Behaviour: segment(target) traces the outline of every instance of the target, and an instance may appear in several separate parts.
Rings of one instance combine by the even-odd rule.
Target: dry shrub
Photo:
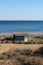
[[[17,55],[17,60],[21,62],[22,63],[25,61],[26,57],[25,55],[19,55],[18,57]]]
[[[17,59],[21,64],[22,65],[43,65],[41,59],[42,58],[37,57],[33,57],[21,56],[23,55],[19,56],[18,55]]]
[[[22,52],[19,54],[24,55],[31,55],[32,50],[28,49],[24,49],[20,51]]]
[[[0,54],[0,59],[4,59],[11,60],[14,62],[13,60],[15,60],[19,62],[21,64],[19,65],[43,65],[42,62],[43,64],[42,60],[43,62],[43,59],[40,57],[39,56],[39,55],[37,56],[31,56],[31,54],[32,52],[32,55],[37,53],[36,52],[36,51],[34,52],[29,49],[23,49],[19,50],[21,49],[17,49],[13,50],[15,49],[10,49],[10,50],[2,54]],[[41,56],[41,53],[43,56],[42,52],[43,54],[43,47],[40,47],[37,51],[38,54],[40,53]],[[27,54],[28,54],[28,55],[27,56]]]
[[[8,59],[7,58],[7,56],[5,55],[0,54],[0,60]]]
[[[34,54],[32,55],[38,56],[42,56],[43,58],[43,47],[41,47],[32,53]]]
[[[31,65],[42,65],[41,60],[41,58],[37,57],[31,57],[30,59],[29,57]]]

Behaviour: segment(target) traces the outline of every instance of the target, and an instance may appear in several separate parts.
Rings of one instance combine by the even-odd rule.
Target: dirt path
[[[21,49],[28,49],[35,50],[39,48],[39,47],[43,47],[43,44],[0,44],[0,53],[6,52],[7,51],[11,49],[18,49],[16,48]]]

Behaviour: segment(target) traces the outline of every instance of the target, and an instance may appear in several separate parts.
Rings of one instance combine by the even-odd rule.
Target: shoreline
[[[9,43],[18,44],[43,44],[43,33],[31,33],[19,32],[15,32],[11,33],[1,33],[0,36],[0,44],[3,43],[3,44],[6,43],[11,44]]]
[[[0,32],[0,34],[8,34],[19,33],[23,33],[34,34],[43,34],[43,32],[20,32],[16,31],[18,32]]]

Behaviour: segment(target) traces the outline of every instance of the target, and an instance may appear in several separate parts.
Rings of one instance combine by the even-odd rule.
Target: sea
[[[20,20],[22,21],[18,20],[20,21],[10,20],[9,21],[7,20],[5,21],[0,21],[0,33],[8,33],[19,32],[23,32],[36,33],[43,33],[43,21],[25,21],[27,20],[24,21]]]

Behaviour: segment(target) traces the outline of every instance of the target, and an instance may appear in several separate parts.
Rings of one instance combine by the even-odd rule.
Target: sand
[[[7,51],[11,49],[30,49],[34,51],[38,49],[39,47],[43,47],[43,44],[14,44],[10,43],[12,44],[0,44],[0,53],[6,52]]]

